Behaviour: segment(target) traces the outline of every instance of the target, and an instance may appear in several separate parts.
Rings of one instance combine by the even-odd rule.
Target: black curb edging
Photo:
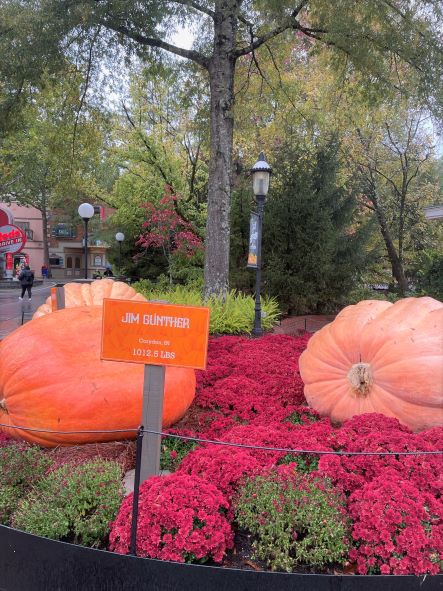
[[[128,556],[47,539],[0,525],[0,591],[203,591],[437,591],[442,589],[443,575],[431,576],[378,576],[302,574],[292,573],[277,573],[183,564]]]

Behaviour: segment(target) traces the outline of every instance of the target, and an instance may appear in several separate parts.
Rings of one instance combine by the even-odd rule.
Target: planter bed
[[[439,477],[441,473],[443,430],[440,426],[416,434],[393,418],[374,413],[358,415],[337,425],[306,406],[297,360],[310,338],[273,335],[256,340],[234,337],[210,339],[208,369],[197,374],[197,397],[188,412],[162,440],[162,468],[172,472],[163,478],[152,478],[141,485],[138,507],[137,557],[131,555],[132,494],[124,499],[115,517],[121,498],[115,490],[105,502],[103,498],[134,464],[134,442],[118,442],[68,447],[52,451],[11,449],[5,456],[5,486],[16,486],[19,499],[0,527],[0,591],[117,589],[214,590],[220,589],[407,590],[431,590],[441,587],[442,510]],[[87,512],[96,510],[97,522],[89,533],[85,528],[82,486],[93,492]],[[112,466],[96,470],[87,462],[97,456],[116,461],[122,470],[111,478]],[[68,530],[48,508],[66,511],[70,520]],[[23,462],[23,473],[13,472]]]
[[[263,591],[359,591],[438,591],[443,583],[443,576],[395,576],[329,575],[277,573],[183,564],[121,555],[43,538],[0,525],[0,567],[1,579],[0,588],[5,591],[135,591],[145,589],[152,591]]]

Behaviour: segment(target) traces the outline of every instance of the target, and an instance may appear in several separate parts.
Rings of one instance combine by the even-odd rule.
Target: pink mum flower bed
[[[443,454],[413,454],[417,452],[438,452],[443,450],[443,428],[436,427],[415,434],[395,419],[376,413],[357,416],[337,426],[307,406],[297,363],[311,336],[269,335],[259,339],[230,336],[210,339],[207,370],[197,372],[197,389],[195,401],[184,418],[167,432],[206,440],[192,445],[189,441],[163,437],[162,448],[172,473],[146,480],[140,488],[136,555],[164,560],[213,564],[243,568],[268,569],[274,567],[253,555],[254,544],[259,542],[267,556],[274,556],[273,523],[289,510],[282,491],[273,493],[256,520],[265,537],[260,541],[256,534],[240,529],[239,516],[245,513],[244,492],[259,483],[263,494],[267,494],[267,477],[276,491],[279,474],[284,474],[291,492],[297,500],[292,522],[280,524],[292,542],[306,540],[310,530],[313,540],[324,534],[325,548],[308,548],[312,555],[327,557],[319,570],[310,563],[297,567],[297,572],[399,575],[434,575],[440,573],[443,561]],[[125,498],[115,519],[110,525],[109,550],[127,555],[130,546],[133,494]],[[104,444],[109,458],[118,456],[127,469],[133,467],[134,443]],[[90,459],[94,446],[78,446],[56,456],[55,465],[69,461],[75,464]],[[345,532],[336,543],[340,550],[331,561],[326,559],[338,549],[327,543],[333,534],[332,518]],[[0,446],[7,444],[8,437],[0,433]],[[297,495],[293,487],[311,492]],[[238,445],[219,445],[215,441]],[[376,455],[357,455],[369,451]],[[257,507],[264,500],[257,498]]]
[[[443,557],[442,455],[399,455],[392,452],[438,451],[443,449],[443,427],[415,434],[396,420],[379,414],[357,416],[338,426],[307,407],[297,362],[310,336],[269,335],[259,339],[230,336],[210,339],[207,370],[198,372],[196,399],[184,418],[169,433],[240,444],[247,447],[238,447],[201,443],[184,457],[172,475],[148,480],[142,486],[139,506],[140,518],[137,547],[139,555],[181,561],[228,563],[236,531],[235,504],[245,481],[286,463],[290,473],[328,478],[344,498],[349,525],[348,558],[342,567],[345,571],[361,574],[435,574],[440,573]],[[128,549],[132,495],[125,499],[120,512],[111,528],[111,550],[126,553]],[[323,455],[314,452],[386,452],[387,455]],[[309,454],[289,454],[286,449],[309,450]],[[275,450],[254,449],[248,446],[279,448]],[[176,460],[177,452],[173,450],[170,457]]]

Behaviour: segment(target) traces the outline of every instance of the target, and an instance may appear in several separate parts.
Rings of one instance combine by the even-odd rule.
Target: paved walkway
[[[282,319],[279,325],[276,326],[273,331],[274,334],[284,334],[296,336],[304,332],[308,332],[313,333],[334,320],[335,316],[333,315],[303,315],[301,316],[291,316]]]
[[[38,307],[45,302],[50,293],[50,287],[56,284],[52,281],[45,281],[43,284],[33,287],[31,302],[27,298],[27,293],[22,301],[17,298],[21,292],[20,287],[0,289],[0,340],[23,324],[32,319],[33,314]]]

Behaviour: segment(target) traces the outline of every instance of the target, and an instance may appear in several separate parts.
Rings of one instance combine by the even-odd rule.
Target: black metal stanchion
[[[133,499],[132,516],[131,531],[130,554],[135,556],[137,555],[136,544],[138,513],[139,492],[142,454],[142,445],[144,433],[144,427],[142,424],[138,430],[136,445],[136,459],[134,479],[134,488]]]

